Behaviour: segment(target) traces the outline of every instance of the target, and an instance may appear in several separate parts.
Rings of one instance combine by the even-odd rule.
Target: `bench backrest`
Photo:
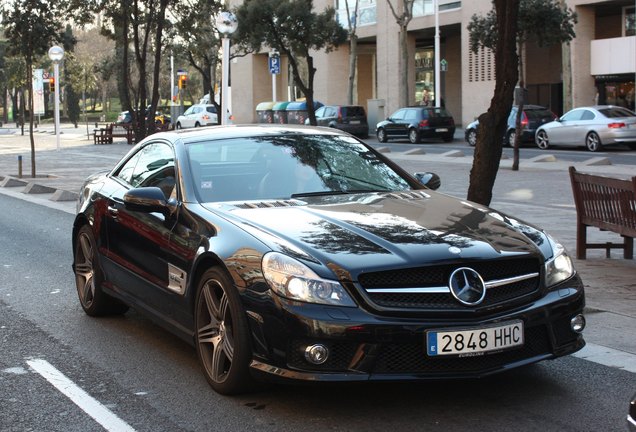
[[[610,230],[619,234],[632,236],[636,235],[636,177],[626,180],[578,172],[573,166],[569,169],[574,199],[579,223],[595,226],[602,229]]]

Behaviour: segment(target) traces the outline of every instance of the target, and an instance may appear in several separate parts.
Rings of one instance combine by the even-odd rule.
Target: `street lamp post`
[[[56,149],[60,151],[60,129],[59,106],[59,90],[60,86],[59,73],[59,64],[62,60],[64,56],[64,49],[59,46],[53,46],[48,50],[48,55],[54,65],[54,81],[55,85],[54,92],[54,115],[55,123],[56,145]]]
[[[236,16],[230,12],[224,11],[219,14],[216,19],[217,30],[222,34],[222,91],[221,124],[224,125],[228,124],[228,99],[229,58],[230,43],[229,36],[236,31],[238,24]]]
[[[435,29],[434,42],[434,52],[435,66],[434,70],[435,88],[435,107],[441,107],[441,86],[440,63],[441,60],[440,55],[440,43],[439,20],[439,0],[434,0]]]

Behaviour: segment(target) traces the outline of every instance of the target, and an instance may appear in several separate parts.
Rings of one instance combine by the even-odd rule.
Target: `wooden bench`
[[[578,259],[585,259],[587,249],[606,249],[606,257],[610,258],[610,249],[623,249],[623,258],[628,259],[633,259],[633,247],[636,234],[636,176],[628,180],[619,179],[582,173],[577,171],[573,166],[569,170],[577,215],[577,239],[576,246]],[[587,229],[588,225],[602,230],[615,232],[624,238],[622,243],[587,243]]]

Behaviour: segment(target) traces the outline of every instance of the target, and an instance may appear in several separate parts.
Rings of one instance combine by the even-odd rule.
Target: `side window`
[[[132,156],[122,167],[115,176],[120,179],[126,183],[131,184],[134,171],[137,164],[141,155],[142,151],[139,151]]]
[[[406,110],[405,119],[405,120],[410,121],[416,120],[417,118],[418,113],[417,110]],[[425,118],[427,117],[425,109],[424,111],[423,109],[422,114],[423,118]]]
[[[216,113],[216,110],[214,106],[209,106],[205,109],[209,112],[212,113]]]
[[[585,109],[581,117],[581,120],[592,120],[595,118],[595,114],[592,111],[586,110]]]
[[[322,117],[326,116],[324,114],[326,107],[320,107],[315,113],[316,117]]]
[[[390,118],[394,120],[403,120],[406,113],[406,110],[399,110],[393,114]]]
[[[192,114],[194,110],[194,107],[191,107],[187,109],[184,113],[184,115],[187,115],[185,116]]]
[[[129,162],[132,166],[134,158],[134,167],[127,181],[122,175],[125,171],[127,177],[130,171],[127,168],[129,164],[125,165],[118,176],[129,183],[133,187],[159,187],[164,193],[167,199],[175,195],[176,189],[174,158],[173,151],[168,145],[161,143],[152,143],[147,145],[136,154]]]
[[[583,113],[583,111],[581,110],[575,110],[577,111],[573,111],[566,114],[562,117],[562,121],[575,121],[580,120]]]

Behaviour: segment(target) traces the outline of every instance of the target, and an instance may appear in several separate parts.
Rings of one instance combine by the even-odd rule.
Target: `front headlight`
[[[288,256],[274,252],[264,255],[262,263],[264,277],[272,289],[279,295],[289,299],[312,303],[316,303],[352,307],[357,306],[339,282],[331,280],[322,279],[304,264]]]
[[[553,255],[545,264],[545,283],[546,287],[551,287],[571,277],[574,273],[574,268],[571,259],[567,254],[564,247],[560,244],[555,242],[552,238],[548,238],[552,247]]]

